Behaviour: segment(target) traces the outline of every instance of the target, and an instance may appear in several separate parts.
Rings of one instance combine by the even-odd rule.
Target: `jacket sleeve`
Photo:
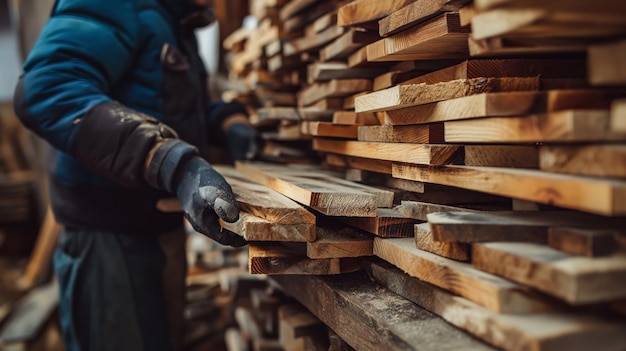
[[[148,155],[156,155],[152,162],[163,162],[170,150],[177,149],[176,153],[170,155],[169,163],[175,166],[178,160],[171,160],[174,154],[181,158],[195,152],[195,148],[184,144],[169,127],[146,115],[134,111],[111,100],[109,91],[131,68],[135,51],[138,46],[135,12],[130,1],[119,1],[121,8],[103,1],[98,5],[92,1],[61,1],[56,4],[55,13],[44,28],[24,67],[24,73],[17,85],[14,100],[15,109],[23,124],[45,139],[56,148],[72,155],[89,169],[130,187],[141,187],[147,184],[161,188],[166,188],[156,176],[147,181],[147,169],[152,169],[153,174],[158,173],[162,164],[145,165]],[[167,150],[154,150],[155,146],[166,146]]]
[[[209,140],[215,145],[221,147],[227,147],[224,130],[222,128],[224,121],[230,117],[237,114],[244,114],[247,118],[248,114],[246,106],[236,101],[231,102],[217,101],[208,101],[206,112]]]

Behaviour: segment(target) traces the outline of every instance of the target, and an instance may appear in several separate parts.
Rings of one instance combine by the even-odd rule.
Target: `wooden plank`
[[[544,212],[530,211],[526,212],[520,211],[490,211],[488,212],[453,212],[428,214],[427,218],[431,226],[435,239],[443,241],[478,242],[501,241],[525,241],[541,243],[546,243],[549,229],[555,227],[601,228],[619,228],[624,226],[624,221],[618,219],[614,220],[591,215],[565,211],[548,211]]]
[[[301,12],[315,4],[320,0],[294,0],[289,2],[281,8],[279,15],[281,20],[286,20]]]
[[[421,223],[414,226],[415,245],[417,249],[432,253],[439,256],[460,261],[469,261],[470,257],[470,245],[465,243],[455,242],[447,242],[434,240],[430,226],[428,223]]]
[[[560,227],[558,228],[550,228],[548,231],[548,244],[551,248],[574,255],[589,257],[596,257],[609,255],[621,249],[619,241],[614,238],[619,235],[616,231],[591,229],[569,228]]]
[[[326,162],[331,165],[346,168],[354,168],[366,170],[380,173],[391,174],[391,161],[380,160],[355,157],[332,154],[326,154]]]
[[[609,301],[626,298],[626,285],[622,284],[626,276],[626,254],[620,254],[599,258],[589,258],[570,255],[542,245],[523,243],[489,243],[473,245],[472,258],[472,264],[477,268],[519,282],[566,301],[571,304],[577,305]]]
[[[389,125],[375,126],[362,126],[358,127],[358,140],[366,142],[397,143],[407,143],[430,144],[443,143],[443,124],[428,124],[430,125],[406,126],[393,126]]]
[[[405,217],[395,209],[388,209],[378,208],[376,217],[359,218],[357,217],[342,217],[340,220],[345,223],[373,234],[380,237],[390,237],[394,238],[403,237],[414,237],[414,226],[417,222],[413,219]]]
[[[513,56],[542,56],[560,54],[560,55],[569,54],[580,54],[585,52],[588,46],[584,42],[570,41],[559,42],[552,38],[543,41],[537,38],[526,39],[522,38],[503,38],[499,37],[477,40],[470,37],[468,41],[469,45],[469,52],[472,57],[495,57],[502,56],[506,57]]]
[[[378,125],[379,122],[374,113],[357,113],[353,111],[338,111],[333,114],[333,124],[352,125]]]
[[[475,0],[475,4],[479,10],[487,10],[499,7],[514,8],[521,8],[537,6],[549,10],[561,10],[565,5],[569,5],[568,9],[585,12],[626,11],[626,4],[619,1],[611,0],[599,0],[595,2],[573,2],[565,0],[555,0],[547,2],[540,0]]]
[[[307,26],[328,13],[336,10],[337,5],[335,1],[318,1],[316,5],[286,20],[282,21],[282,26],[284,30],[289,33],[298,34]]]
[[[313,36],[307,36],[283,43],[283,54],[288,57],[305,52],[314,51],[318,49],[342,35],[344,33],[344,29],[340,27],[330,27],[322,32]]]
[[[432,167],[394,163],[392,167],[392,175],[399,178],[452,186],[503,196],[547,204],[609,216],[615,216],[626,215],[626,183],[609,179],[587,178],[568,175],[560,175],[534,170],[511,169],[491,167],[451,166],[439,167]]]
[[[383,112],[385,124],[398,125],[419,124],[486,117],[523,116],[523,115],[554,112],[573,109],[604,109],[609,107],[611,102],[617,96],[607,92],[587,90],[555,90],[546,92],[509,92],[480,94],[396,110]]]
[[[279,244],[267,243],[249,243],[248,247],[249,255],[249,274],[268,274],[272,275],[283,274],[291,275],[294,274],[323,275],[342,274],[356,271],[360,269],[358,259],[351,258],[341,259],[334,258],[326,259],[310,259],[306,256],[304,251],[301,253],[294,253],[293,249],[284,247]]]
[[[626,178],[626,145],[609,145],[561,146],[543,146],[540,150],[541,169],[545,171],[550,172],[573,174],[594,176]]]
[[[359,31],[361,30],[350,29],[334,41],[320,50],[320,61],[325,62],[332,60],[344,59],[345,58],[360,48],[377,40],[380,38],[377,34],[367,31]]]
[[[402,214],[407,217],[413,218],[422,221],[428,221],[427,215],[431,213],[458,212],[465,212],[463,211],[471,212],[478,211],[476,209],[469,207],[454,206],[416,201],[402,201],[400,206],[396,209]],[[481,211],[484,208],[479,207]]]
[[[332,11],[320,17],[312,23],[305,28],[305,36],[311,36],[319,33],[333,26],[336,26],[337,22],[337,15],[336,11]]]
[[[303,121],[300,125],[302,134],[315,136],[340,138],[353,139],[357,139],[357,125],[345,125],[335,124],[328,122],[321,122],[313,121],[309,122]]]
[[[370,79],[376,76],[381,71],[368,68],[355,68],[353,69],[349,68],[347,64],[342,62],[316,62],[308,66],[308,80],[310,84],[322,81],[327,81],[335,79],[352,79],[361,78]]]
[[[241,236],[248,241],[271,241],[276,242],[280,241],[293,242],[303,242],[314,241],[316,238],[315,224],[308,223],[282,224],[274,223],[245,212],[241,212],[238,221],[234,223],[229,223],[220,219],[220,224],[222,228],[237,234]]]
[[[446,13],[423,24],[375,42],[367,46],[367,60],[373,62],[412,60],[425,60],[442,59],[465,58],[469,56],[468,44],[469,28],[462,27],[457,13]]]
[[[286,293],[294,297],[351,346],[358,350],[368,351],[391,350],[405,351],[414,350],[426,351],[448,349],[488,350],[489,348],[409,301],[381,287],[372,281],[364,274],[357,273],[339,277],[281,276],[272,277]],[[433,335],[445,335],[445,338],[433,338]]]
[[[462,155],[463,150],[462,146],[452,145],[408,144],[398,143],[383,143],[352,141],[340,141],[321,139],[314,139],[313,144],[313,150],[365,158],[372,158],[382,160],[406,162],[420,164],[441,165],[453,163],[459,160]]]
[[[425,282],[408,276],[399,270],[383,262],[369,261],[364,265],[370,276],[381,285],[412,302],[427,309],[440,316],[451,324],[486,342],[505,350],[533,350],[556,351],[564,350],[581,351],[592,349],[619,350],[626,341],[625,324],[615,320],[583,313],[547,313],[524,315],[500,314],[489,310],[473,302],[445,291]]]
[[[363,91],[365,92],[361,92],[345,97],[343,101],[343,108],[346,110],[354,110],[355,106],[355,100],[357,97],[362,96],[370,92],[371,91]]]
[[[342,6],[338,11],[338,26],[364,26],[368,27],[368,22],[373,22],[405,6],[414,1],[415,0],[387,0],[384,3],[376,0],[357,0]],[[375,25],[377,28],[377,23]]]
[[[463,4],[468,2],[468,0],[423,0],[413,2],[381,19],[379,22],[379,35],[385,37],[397,33],[430,19],[445,12],[458,10]]]
[[[533,293],[524,287],[473,268],[470,264],[459,262],[439,256],[417,249],[413,238],[386,239],[376,238],[374,242],[374,254],[403,270],[410,275],[473,301],[495,312],[516,314],[525,313],[544,312],[552,309],[548,304],[539,299],[539,295]]]
[[[261,105],[266,106],[294,106],[297,102],[296,98],[296,94],[292,92],[281,92],[259,87],[254,89],[254,94],[257,99]]]
[[[355,112],[367,112],[386,111],[398,109],[466,96],[490,92],[505,91],[522,91],[537,90],[539,87],[539,78],[478,78],[474,79],[464,79],[434,84],[419,84],[401,85],[355,98]]]
[[[422,193],[424,192],[425,184],[421,182],[417,182],[394,178],[389,174],[384,174],[366,171],[366,170],[350,168],[346,170],[346,174],[345,176],[347,180],[353,181],[365,184],[378,186],[386,188],[402,190],[406,192]]]
[[[301,119],[296,109],[292,107],[267,107],[257,109],[254,114],[250,116],[251,123],[256,125],[265,124],[269,122],[278,122],[283,120],[298,121]]]
[[[620,99],[614,101],[611,107],[611,129],[617,132],[626,132],[626,99]]]
[[[468,166],[510,167],[515,168],[528,168],[535,169],[539,168],[539,148],[532,146],[519,146],[497,145],[467,145],[464,147],[465,155],[464,164]]]
[[[513,143],[566,142],[581,142],[619,140],[625,139],[623,134],[613,132],[610,127],[610,113],[605,110],[568,110],[559,112],[518,117],[492,117],[488,118],[445,122],[445,141],[453,143]]]
[[[264,185],[300,203],[313,208],[329,216],[376,216],[377,200],[375,196],[352,188],[340,187],[327,181],[309,179],[284,175],[275,172],[274,168],[264,168],[262,164],[254,163],[236,163],[236,169],[247,176],[250,180]]]
[[[373,237],[369,234],[360,231],[350,227],[342,225],[335,225],[330,227],[326,226],[318,227],[317,234],[317,240],[312,242],[307,243],[307,256],[312,259],[329,258],[339,258],[373,256]]]
[[[460,21],[461,26],[470,26],[472,20],[476,15],[480,13],[472,2],[463,6],[458,9],[459,13]]]
[[[592,85],[604,86],[609,85],[616,85],[623,86],[626,82],[626,69],[618,58],[626,56],[626,40],[622,40],[614,43],[591,46],[588,51],[589,67],[589,80]]]
[[[335,79],[328,81],[330,82],[317,83],[301,91],[298,95],[298,103],[303,106],[310,105],[322,99],[332,97],[343,97],[360,92],[371,90],[372,82],[366,79]]]

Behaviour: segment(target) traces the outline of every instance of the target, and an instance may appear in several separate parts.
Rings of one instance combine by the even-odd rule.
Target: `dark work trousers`
[[[54,267],[59,280],[60,296],[59,312],[64,342],[68,351],[133,350],[160,351],[181,350],[186,267],[185,236],[181,223],[181,229],[161,235],[146,234],[132,235],[100,231],[65,229],[61,233],[54,256]]]

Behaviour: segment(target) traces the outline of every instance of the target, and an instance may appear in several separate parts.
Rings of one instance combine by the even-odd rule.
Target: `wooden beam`
[[[368,26],[368,22],[372,22],[384,17],[410,3],[415,0],[388,0],[383,3],[376,0],[356,0],[358,1],[353,1],[339,8],[338,13],[338,26],[357,26],[363,25]]]
[[[307,243],[307,256],[312,259],[327,258],[339,258],[354,257],[373,256],[373,238],[371,235],[347,226],[340,225],[329,228],[323,226],[318,228],[317,233],[317,240],[312,242]]]
[[[561,313],[547,313],[523,315],[502,314],[491,311],[473,302],[438,288],[421,280],[409,277],[401,271],[383,262],[369,261],[364,265],[370,276],[381,285],[412,302],[440,316],[451,324],[503,350],[533,350],[556,351],[564,350],[579,351],[594,349],[618,350],[626,341],[626,325],[618,321],[591,314],[565,312]]]
[[[550,228],[548,231],[548,245],[552,248],[567,253],[578,256],[593,257],[605,256],[613,253],[621,249],[619,241],[614,238],[619,235],[616,231],[610,230],[585,229],[575,228],[566,228],[560,227],[558,228]]]
[[[413,2],[381,19],[379,22],[379,30],[380,36],[386,37],[412,27],[441,14],[445,12],[458,10],[463,4],[469,2],[469,0],[422,0]]]
[[[539,168],[539,148],[532,146],[489,145],[467,145],[464,147],[465,155],[464,164],[468,166],[510,167],[513,168],[528,168],[535,169]]]
[[[414,60],[425,60],[442,59],[465,58],[469,56],[468,44],[469,28],[460,27],[458,13],[446,13],[423,24],[375,42],[367,46],[367,60],[372,62]]]
[[[332,60],[343,59],[353,53],[360,48],[377,40],[380,38],[377,34],[367,31],[363,31],[352,29],[350,29],[334,41],[320,50],[320,61],[325,62]]]
[[[414,226],[415,245],[417,249],[432,253],[439,256],[459,261],[469,261],[470,257],[470,245],[465,243],[455,242],[436,241],[433,236],[429,223],[421,223]]]
[[[343,97],[360,92],[371,90],[372,82],[366,79],[334,79],[327,82],[317,83],[301,91],[298,95],[298,103],[303,106],[308,106],[322,99],[332,97]]]
[[[626,69],[618,58],[626,56],[626,40],[622,40],[614,43],[591,46],[588,51],[589,67],[589,80],[591,84],[601,86],[614,85],[623,86],[626,82]]]
[[[539,78],[478,78],[474,79],[464,79],[434,84],[419,84],[401,85],[355,98],[355,112],[367,112],[386,111],[398,109],[466,96],[489,92],[506,91],[522,91],[537,90],[539,87]]]
[[[452,143],[524,143],[557,142],[581,142],[619,140],[624,138],[623,134],[613,132],[610,128],[610,113],[605,110],[568,110],[559,112],[518,117],[496,117],[458,121],[445,122],[445,141]]]
[[[353,217],[342,217],[340,220],[345,223],[380,237],[390,237],[394,238],[403,237],[414,237],[414,224],[416,224],[416,220],[404,216],[395,209],[384,209],[378,208],[376,217],[363,218]]]
[[[294,253],[293,249],[284,247],[279,244],[267,243],[249,243],[249,274],[268,274],[273,275],[284,274],[291,275],[295,274],[320,275],[324,275],[343,274],[360,270],[360,265],[358,259],[350,258],[340,259],[336,258],[324,259],[310,259],[306,257],[305,253]]]
[[[486,273],[474,268],[469,264],[459,262],[439,256],[417,249],[413,238],[386,239],[376,238],[374,242],[374,254],[379,257],[393,264],[410,275],[473,301],[495,312],[502,313],[525,313],[544,312],[553,309],[549,305],[540,299],[538,294],[533,294],[530,290],[522,286]]]
[[[310,121],[312,122],[303,121],[300,125],[302,134],[323,137],[332,137],[336,138],[357,139],[357,125],[345,125],[335,124],[328,122],[324,122]]]
[[[362,126],[358,127],[358,140],[368,142],[393,143],[406,143],[429,144],[443,143],[443,124],[431,124],[419,126],[392,126],[388,125],[376,126]]]
[[[461,146],[451,145],[412,144],[394,143],[383,143],[352,141],[338,141],[322,139],[314,139],[313,144],[313,150],[365,158],[372,158],[382,160],[407,162],[420,164],[439,165],[449,164],[458,161],[462,154],[463,149]]]
[[[229,223],[220,219],[220,223],[221,227],[239,235],[248,241],[270,241],[301,242],[314,241],[316,238],[315,224],[306,223],[288,224],[282,224],[274,223],[247,213],[241,211],[238,222],[233,223]]]
[[[610,179],[590,178],[553,174],[541,171],[487,167],[454,166],[434,167],[394,163],[392,167],[392,175],[399,178],[452,186],[509,197],[584,211],[607,216],[615,216],[626,215],[626,183]]]
[[[617,145],[605,144],[607,145],[561,146],[544,146],[540,148],[540,165],[542,170],[549,172],[608,177],[626,178],[626,145]]]
[[[610,301],[626,298],[626,285],[622,284],[626,276],[626,254],[616,254],[612,256],[592,259],[570,255],[542,245],[522,243],[489,243],[473,245],[472,260],[474,267],[532,287],[546,293],[564,300],[571,304],[577,305]]]
[[[487,350],[491,349],[411,302],[381,287],[372,281],[364,274],[357,273],[339,277],[281,276],[272,277],[286,293],[292,296],[301,303],[351,346],[358,350],[368,351],[391,350],[405,351],[414,350],[431,351],[445,349],[460,349]],[[446,337],[433,339],[431,335],[446,335]]]

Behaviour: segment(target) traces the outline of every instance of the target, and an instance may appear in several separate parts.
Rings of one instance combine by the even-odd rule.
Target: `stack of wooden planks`
[[[281,38],[280,58],[295,57],[294,65],[281,72],[299,72],[293,122],[301,134],[324,159],[324,167],[241,163],[235,168],[249,179],[292,199],[315,216],[315,236],[300,240],[277,240],[273,230],[267,229],[249,246],[250,271],[274,275],[272,279],[356,350],[401,349],[428,349],[585,350],[589,349],[618,350],[626,349],[626,290],[622,282],[626,275],[626,125],[626,74],[619,60],[625,48],[624,4],[616,0],[586,1],[488,0],[431,0],[334,2],[293,0],[281,5],[278,26],[284,26],[299,13],[315,13],[318,20],[305,22],[291,38]],[[415,328],[446,337],[435,341],[414,332]]]

